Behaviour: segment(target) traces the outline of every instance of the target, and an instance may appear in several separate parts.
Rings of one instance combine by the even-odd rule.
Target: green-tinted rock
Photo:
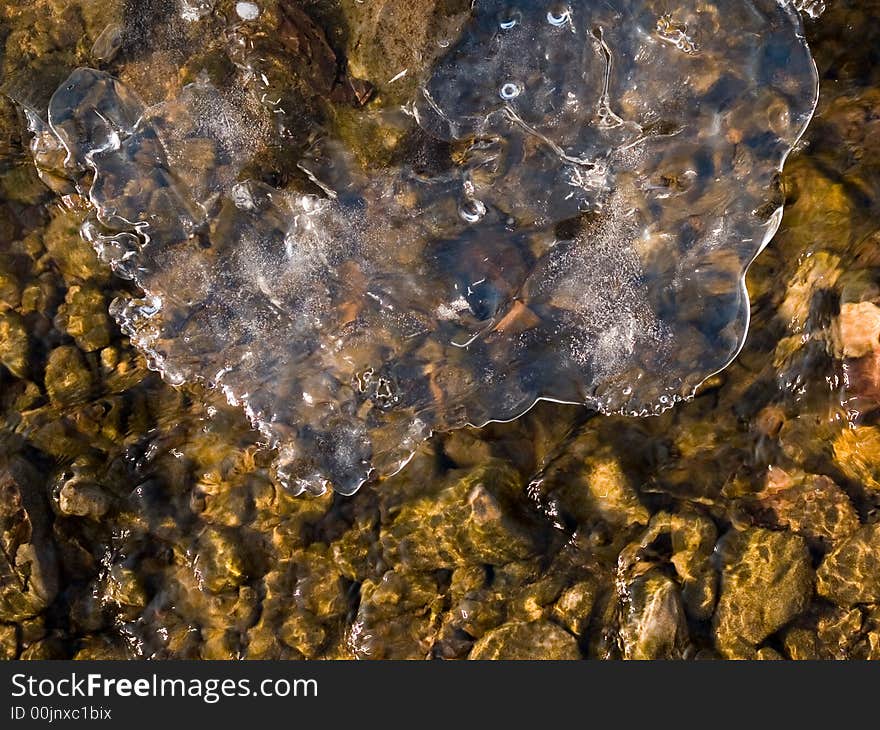
[[[0,197],[28,205],[34,205],[47,196],[46,186],[42,183],[33,165],[29,164],[17,164],[0,177]]]
[[[108,637],[88,637],[82,643],[72,659],[79,660],[104,661],[117,660],[130,660],[134,658],[133,653],[122,641],[115,641]]]
[[[505,624],[489,632],[475,643],[469,655],[469,659],[478,660],[494,659],[499,660],[523,660],[534,659],[557,660],[573,660],[580,659],[581,655],[575,638],[557,625],[547,621],[538,621],[533,623],[513,622]]]
[[[366,516],[362,519],[356,520],[331,546],[331,553],[336,564],[342,575],[353,581],[362,581],[370,574],[378,561],[381,548],[378,539],[378,532],[372,518]]]
[[[803,611],[808,604],[813,584],[813,573],[806,544],[802,537],[789,533],[754,528],[743,531],[731,530],[720,540],[717,550],[722,563],[720,596],[714,617],[715,644],[725,656],[732,658],[753,655],[756,646]]]
[[[769,647],[763,647],[756,652],[756,660],[774,661],[785,660],[785,657],[775,650]]]
[[[852,658],[852,652],[860,636],[864,623],[864,616],[859,608],[828,610],[817,620],[817,635],[824,658],[835,659],[847,659]]]
[[[833,448],[834,458],[837,465],[846,476],[860,483],[870,490],[880,490],[880,428],[868,426],[853,428],[846,428],[842,430],[834,441]]]
[[[300,614],[293,611],[282,624],[279,633],[279,638],[286,644],[307,658],[314,658],[321,646],[325,642],[327,634],[324,628],[313,616]]]
[[[51,635],[32,644],[23,650],[18,659],[29,661],[55,660],[68,658],[65,649],[63,641],[60,635],[56,633]]]
[[[131,617],[135,616],[146,606],[148,598],[139,573],[131,567],[127,567],[120,563],[116,563],[110,569],[107,574],[105,590],[106,599],[117,607],[126,615]]]
[[[593,431],[587,431],[574,442],[570,444],[562,456],[553,462],[544,475],[541,485],[542,495],[560,512],[582,525],[589,525],[599,521],[606,523],[613,529],[619,530],[648,523],[650,515],[646,507],[642,504],[634,484],[618,459],[601,445],[600,435]]]
[[[22,291],[20,310],[23,315],[37,313],[44,315],[52,310],[56,303],[59,296],[59,277],[53,271],[46,271],[39,275],[36,279],[29,282]]]
[[[15,308],[19,306],[21,302],[21,285],[18,278],[13,271],[7,270],[0,266],[0,311],[7,308]]]
[[[712,616],[717,596],[717,575],[712,562],[712,558],[717,538],[717,530],[712,520],[693,512],[672,513],[663,511],[653,516],[649,525],[636,544],[629,546],[621,555],[620,564],[644,566],[651,563],[660,562],[660,546],[668,539],[670,552],[669,562],[674,569],[681,587],[681,596],[688,614],[698,620],[705,620]]]

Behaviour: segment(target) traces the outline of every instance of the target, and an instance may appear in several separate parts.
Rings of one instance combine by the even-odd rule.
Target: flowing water
[[[1,11],[3,117],[0,141],[0,381],[2,385],[0,635],[5,656],[44,657],[874,657],[880,649],[880,527],[875,529],[880,435],[873,419],[879,395],[880,293],[875,274],[877,228],[875,3],[791,4],[774,0],[505,2],[290,0],[245,3],[156,0],[105,3],[48,1]]]

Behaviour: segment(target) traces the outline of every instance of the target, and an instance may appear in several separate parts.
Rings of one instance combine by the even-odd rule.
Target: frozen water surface
[[[258,181],[253,168],[263,149],[284,143],[266,91],[244,82],[247,68],[223,89],[202,78],[152,106],[102,70],[78,68],[54,94],[37,148],[64,147],[66,172],[87,193],[94,212],[82,231],[109,266],[141,287],[143,298],[114,302],[113,313],[133,342],[172,385],[200,381],[223,390],[277,451],[277,475],[293,489],[355,491],[368,477],[393,474],[432,431],[516,418],[541,398],[586,404],[604,412],[655,414],[692,394],[703,379],[729,364],[743,343],[750,317],[744,270],[775,232],[782,215],[778,171],[813,113],[818,81],[794,6],[774,0],[618,0],[551,3],[477,0],[470,20],[408,106],[408,154],[397,154],[394,163],[363,169],[330,132],[299,163],[316,185],[273,187]]]

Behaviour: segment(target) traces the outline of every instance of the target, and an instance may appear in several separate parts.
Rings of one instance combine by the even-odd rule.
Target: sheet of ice
[[[83,230],[105,262],[143,289],[143,298],[113,304],[114,314],[134,343],[171,384],[202,381],[223,389],[278,451],[277,476],[294,489],[354,491],[370,476],[393,474],[432,431],[518,417],[540,398],[587,404],[605,412],[657,413],[691,394],[705,378],[728,364],[743,344],[750,310],[742,278],[749,263],[775,232],[781,215],[778,171],[812,114],[817,92],[816,73],[793,6],[773,0],[572,0],[568,4],[477,0],[469,24],[410,105],[412,148],[448,155],[443,164],[427,165],[417,153],[382,169],[359,170],[337,142],[326,138],[315,156],[333,163],[301,162],[325,190],[319,196],[249,180],[250,166],[274,135],[269,111],[242,86],[219,89],[202,79],[176,97],[148,108],[109,74],[86,68],[75,71],[53,96],[48,113],[49,130],[67,151],[67,169],[87,191],[95,213]]]

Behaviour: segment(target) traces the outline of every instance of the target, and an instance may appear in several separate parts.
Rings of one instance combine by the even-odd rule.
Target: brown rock
[[[842,606],[850,606],[862,603],[880,603],[880,522],[861,528],[841,543],[827,555],[817,570],[817,590],[820,595]]]
[[[851,358],[859,358],[876,350],[880,350],[880,307],[871,302],[853,302],[841,304],[839,316],[836,321],[835,338],[835,353],[838,357]]]
[[[469,656],[473,660],[526,660],[530,659],[573,660],[580,659],[581,655],[574,637],[556,625],[548,621],[537,621],[532,623],[510,622],[490,631],[474,644]]]
[[[721,592],[714,617],[714,626],[716,643],[720,651],[729,658],[752,656],[756,646],[803,611],[808,604],[812,592],[813,576],[809,553],[804,539],[794,534],[753,528],[743,531],[732,530],[723,537],[716,549],[722,560]]]
[[[802,474],[789,474],[778,468],[772,468],[768,474],[764,489],[755,496],[757,507],[768,512],[777,526],[787,528],[809,539],[822,540],[833,543],[853,533],[859,526],[858,516],[848,497],[832,480],[825,476]]]
[[[23,460],[13,459],[0,464],[0,577],[0,621],[17,622],[36,615],[52,602],[58,590],[58,572],[55,548],[51,536],[51,519],[36,475]]]
[[[679,589],[675,583],[657,570],[653,570],[628,584],[625,591],[626,597],[620,629],[624,658],[636,660],[682,658],[689,642],[684,610]]]

